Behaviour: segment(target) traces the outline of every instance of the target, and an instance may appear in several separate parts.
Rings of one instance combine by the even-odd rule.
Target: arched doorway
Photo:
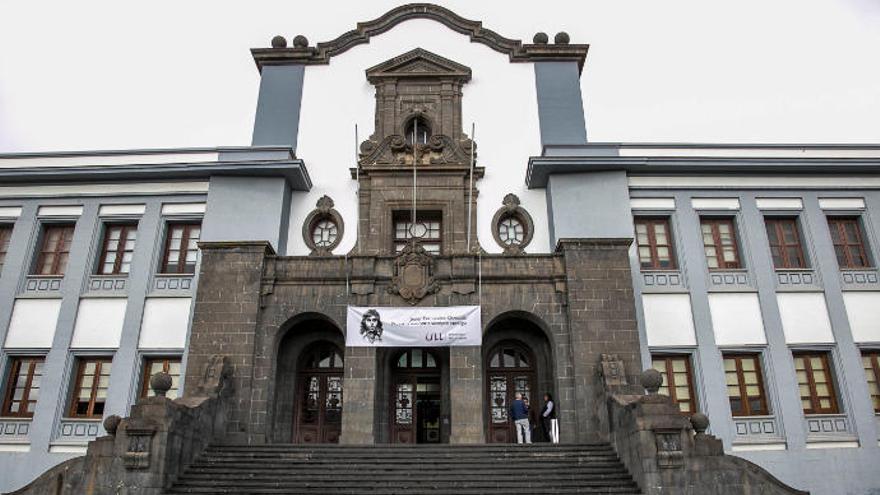
[[[294,442],[299,443],[338,443],[340,433],[343,403],[343,353],[335,344],[324,341],[313,344],[304,350],[299,359],[300,367],[297,373],[297,388],[294,419]]]
[[[433,350],[413,348],[404,350],[391,358],[392,371],[390,397],[391,422],[390,433],[392,443],[441,443],[444,439],[442,432],[443,391],[440,356]]]
[[[534,358],[531,352],[520,343],[512,340],[506,340],[494,346],[488,353],[488,363],[486,375],[487,402],[489,409],[489,429],[488,434],[490,443],[514,443],[516,436],[513,422],[509,415],[509,409],[516,393],[521,393],[524,400],[528,402],[532,408],[540,407],[539,401],[532,395],[535,388],[535,377]]]
[[[483,337],[484,425],[487,443],[512,443],[517,440],[512,420],[509,416],[510,406],[517,391],[529,400],[533,423],[536,427],[532,437],[533,441],[545,441],[539,422],[539,414],[543,406],[543,396],[546,392],[554,395],[556,375],[551,342],[543,327],[534,315],[523,312],[511,312],[497,317],[489,324]]]

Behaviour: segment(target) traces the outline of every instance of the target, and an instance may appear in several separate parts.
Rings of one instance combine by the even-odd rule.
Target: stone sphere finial
[[[693,428],[698,435],[703,435],[709,426],[710,422],[708,416],[702,413],[695,413],[690,417],[690,421]]]
[[[104,428],[108,435],[115,436],[119,425],[121,421],[121,417],[117,415],[110,415],[104,419],[103,424]]]
[[[654,369],[647,369],[641,373],[641,384],[647,391],[651,395],[656,395],[663,382],[663,378],[661,373]]]
[[[271,46],[274,48],[286,48],[287,46],[287,41],[284,37],[280,35],[277,35],[271,39]]]
[[[307,48],[309,43],[307,38],[303,35],[296,35],[293,39],[293,46],[296,48]]]
[[[533,43],[538,44],[547,44],[549,41],[549,37],[547,33],[541,32],[539,32],[534,35],[533,39]]]
[[[151,377],[150,381],[150,385],[156,396],[165,397],[172,385],[172,379],[171,375],[165,372],[158,372]]]
[[[570,40],[570,38],[569,34],[563,31],[557,33],[554,38],[554,43],[557,44],[569,44]]]

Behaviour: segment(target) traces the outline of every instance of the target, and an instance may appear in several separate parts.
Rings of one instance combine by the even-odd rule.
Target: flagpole
[[[415,238],[416,210],[417,178],[417,157],[418,135],[418,116],[413,121],[414,126],[412,139],[413,145],[413,182],[412,207],[410,233],[413,243],[415,243]]]
[[[467,225],[467,252],[470,253],[471,249],[472,214],[473,196],[474,170],[474,158],[475,136],[475,125],[472,121],[470,158],[470,171],[469,194],[468,204]]]
[[[355,193],[357,206],[356,207],[356,229],[355,234],[358,235],[360,228],[360,201],[359,190],[360,186],[359,177],[359,167],[360,169],[358,152],[359,140],[358,126],[355,122],[354,129],[355,138],[354,147],[354,152],[356,175],[356,189]],[[358,254],[361,254],[361,244],[360,240],[356,238],[356,243],[358,247]]]

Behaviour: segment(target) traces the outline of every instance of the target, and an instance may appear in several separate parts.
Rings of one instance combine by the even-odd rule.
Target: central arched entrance
[[[391,365],[391,389],[389,394],[391,415],[390,428],[391,442],[411,444],[418,443],[442,443],[445,439],[443,424],[443,408],[444,400],[441,356],[434,350],[414,348],[404,350],[392,356]]]
[[[534,358],[531,352],[520,343],[512,340],[506,340],[494,346],[488,353],[488,363],[486,376],[488,397],[487,402],[490,411],[488,436],[490,443],[513,443],[516,438],[513,421],[509,417],[509,409],[514,399],[516,393],[521,393],[524,401],[528,403],[532,409],[540,407],[539,400],[532,395],[535,388],[535,377]]]
[[[297,373],[297,389],[295,405],[296,409],[294,417],[294,442],[299,443],[338,443],[341,427],[343,400],[343,353],[335,344],[325,341],[314,343],[304,350],[298,361],[301,366]]]

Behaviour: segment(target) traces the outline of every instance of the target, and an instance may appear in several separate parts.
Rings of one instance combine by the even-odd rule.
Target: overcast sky
[[[441,0],[440,4],[507,37],[530,41],[535,31],[568,31],[573,43],[591,44],[582,80],[590,141],[709,142],[880,143],[880,0],[742,0],[734,2],[696,1],[553,0],[531,1]],[[248,48],[269,46],[271,36],[305,34],[312,44],[332,38],[402,3],[388,0],[281,1],[277,2],[162,1],[130,3],[117,1],[1,1],[0,6],[0,152],[22,151],[234,146],[250,144],[259,77]],[[343,135],[349,133],[348,122],[342,124]]]

